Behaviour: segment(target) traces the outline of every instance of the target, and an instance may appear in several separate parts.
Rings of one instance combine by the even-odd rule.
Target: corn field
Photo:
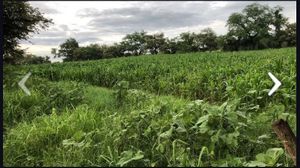
[[[4,66],[4,77],[3,84],[4,96],[3,109],[4,141],[3,145],[5,166],[154,166],[293,166],[293,162],[271,128],[271,123],[280,118],[288,121],[295,133],[296,127],[296,48],[284,48],[253,51],[189,53],[185,54],[127,57],[89,61],[19,66]],[[271,97],[267,95],[274,84],[268,75],[269,71],[281,81],[282,85]],[[25,84],[31,92],[30,96],[26,95],[17,84],[27,72],[33,73]]]

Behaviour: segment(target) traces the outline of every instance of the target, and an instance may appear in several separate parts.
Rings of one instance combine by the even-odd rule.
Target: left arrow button
[[[31,74],[31,72],[28,73],[23,77],[21,81],[18,82],[18,84],[26,94],[30,96],[31,94],[27,87],[26,88],[25,83],[30,76]]]

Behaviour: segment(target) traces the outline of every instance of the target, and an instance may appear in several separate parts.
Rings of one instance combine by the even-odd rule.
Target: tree
[[[74,49],[73,54],[72,60],[92,60],[99,59],[103,58],[103,51],[101,47],[97,44],[92,44],[85,47],[79,47]]]
[[[122,42],[121,43],[124,47],[125,45],[126,50],[134,55],[140,55],[144,53],[145,52],[146,38],[145,38],[147,33],[144,31],[140,31],[142,32],[135,32],[131,34],[128,34],[124,37]]]
[[[158,53],[162,48],[165,42],[164,34],[162,33],[156,33],[158,34],[150,35],[146,35],[146,49],[149,49],[151,54],[158,54]]]
[[[217,41],[216,39],[217,45],[217,49],[220,50],[225,50],[225,47],[224,47],[226,43],[226,39],[225,36],[227,35],[219,35],[221,36],[217,36]]]
[[[77,41],[73,38],[70,38],[65,41],[65,42],[60,45],[60,49],[58,51],[58,56],[61,57],[65,57],[64,60],[65,61],[69,61],[76,60],[75,56],[74,58],[74,53],[75,49],[79,48],[79,45]]]
[[[197,44],[195,44],[198,48],[198,50],[203,51],[207,51],[207,50],[211,51],[217,49],[217,36],[215,32],[210,28],[208,28],[201,30],[201,31],[197,36],[196,34],[195,43]]]
[[[220,37],[219,42],[220,43],[224,46],[221,48],[225,51],[238,51],[240,48],[240,44],[241,42],[240,38],[236,37],[229,33],[228,33],[225,35]]]
[[[286,25],[288,20],[286,17],[284,17],[282,13],[283,8],[278,6],[272,10],[273,17],[272,24],[273,25],[275,29],[274,30],[274,39],[272,41],[272,47],[274,47],[278,48],[283,46],[286,42],[286,34],[283,29]]]
[[[195,42],[195,41],[197,37],[198,36],[194,33],[186,32],[179,34],[179,41],[177,42],[178,48],[179,51],[184,52],[194,52],[198,51],[198,47],[196,43]]]
[[[117,43],[115,43],[111,46],[105,46],[107,45],[102,46],[103,52],[103,57],[106,58],[111,58],[120,57],[124,56],[125,48],[121,45]]]
[[[51,63],[50,59],[51,58],[47,56],[45,57],[37,56],[32,54],[29,54],[25,55],[24,59],[22,59],[21,64],[40,64],[47,63]]]
[[[171,39],[167,38],[165,41],[164,45],[162,46],[161,51],[166,54],[174,54],[176,53],[178,49],[178,45],[177,42],[178,42],[177,38],[173,38]]]
[[[238,49],[260,49],[274,47],[280,47],[284,39],[284,34],[283,29],[287,22],[287,18],[283,16],[281,7],[270,8],[270,7],[266,5],[262,5],[255,3],[249,5],[240,13],[234,13],[229,17],[227,21],[227,25],[229,29],[229,31],[227,35],[229,39],[236,39],[235,44],[238,44]]]
[[[286,27],[285,31],[286,37],[286,39],[288,46],[296,46],[296,23],[290,23],[292,24],[287,24]]]
[[[56,48],[55,48],[51,48],[51,54],[55,55],[54,56],[55,59],[58,55],[57,50]]]
[[[227,21],[227,25],[229,28],[229,35],[230,35],[237,39],[238,43],[242,45],[242,49],[252,49],[267,48],[268,42],[270,42],[266,40],[270,39],[269,31],[271,30],[270,25],[272,25],[273,19],[272,9],[267,6],[254,3],[247,6],[243,9],[242,13],[233,13]]]
[[[4,27],[3,36],[3,49],[4,51],[3,56],[4,62],[13,64],[17,63],[17,60],[23,57],[24,51],[18,48],[19,40],[27,40],[30,36],[31,33],[38,33],[41,29],[45,29],[52,23],[53,23],[51,19],[46,18],[39,12],[38,8],[33,8],[28,2],[24,1],[13,1],[3,0],[3,29]]]

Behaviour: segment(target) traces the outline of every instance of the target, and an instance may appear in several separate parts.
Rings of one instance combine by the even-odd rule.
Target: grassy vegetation
[[[84,62],[76,62],[16,67],[4,66],[4,125],[5,129],[3,149],[5,166],[292,166],[292,161],[285,152],[281,143],[271,129],[271,123],[279,118],[287,119],[295,132],[296,124],[296,77],[296,48],[287,48],[270,50],[220,53],[222,52],[132,57]],[[32,75],[26,83],[33,95],[27,96],[18,88],[17,83],[30,70]],[[272,72],[283,84],[270,98],[267,94],[273,84],[267,73]]]

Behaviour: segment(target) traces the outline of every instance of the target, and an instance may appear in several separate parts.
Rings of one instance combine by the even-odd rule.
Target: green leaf
[[[282,156],[284,154],[284,150],[281,148],[270,148],[272,149],[268,149],[266,153],[266,155],[270,156],[273,160],[272,159],[273,163],[274,164],[275,164],[281,155]]]
[[[169,130],[164,132],[159,135],[161,138],[166,138],[167,139],[171,137],[172,136],[173,128],[172,126]]]
[[[210,115],[205,115],[201,117],[200,117],[195,125],[198,125],[203,123],[203,122],[208,120]]]
[[[280,157],[281,156],[284,154],[284,150],[281,148],[272,148],[268,149],[265,153],[260,153],[256,155],[256,162],[263,163],[267,165],[265,166],[274,166]]]
[[[135,153],[131,150],[127,151],[122,152],[121,157],[121,158],[117,163],[118,166],[123,166],[129,163],[130,162],[142,159],[143,157],[144,159],[144,155],[143,152],[139,150],[138,152],[134,154]]]
[[[207,125],[208,121],[206,121],[200,125],[199,130],[200,128],[200,133],[204,134],[205,133],[209,131],[210,129]]]
[[[81,137],[84,137],[85,133],[84,132],[80,130],[81,131],[77,131],[73,136],[73,137],[75,141],[79,141],[83,138]]]
[[[251,161],[251,162],[246,164],[246,166],[251,167],[266,167],[267,165],[265,163],[257,161]]]
[[[259,135],[258,139],[266,139],[270,138],[270,136],[266,134],[264,134],[260,136]]]
[[[251,90],[247,92],[249,93],[247,94],[253,94],[257,92],[256,90]]]
[[[280,114],[279,114],[278,118],[281,119],[285,120],[286,122],[287,120],[290,115],[289,113],[282,113]]]
[[[215,143],[216,141],[217,143],[220,137],[220,134],[221,130],[218,130],[217,133],[212,136],[211,137],[211,141]]]
[[[262,153],[260,153],[256,155],[256,160],[261,162],[266,163],[267,159],[267,158],[266,154]]]
[[[230,86],[227,86],[226,88],[226,92],[227,90],[228,92],[232,90],[234,87]]]
[[[187,132],[186,131],[186,129],[180,126],[176,129],[176,132],[181,133]]]

